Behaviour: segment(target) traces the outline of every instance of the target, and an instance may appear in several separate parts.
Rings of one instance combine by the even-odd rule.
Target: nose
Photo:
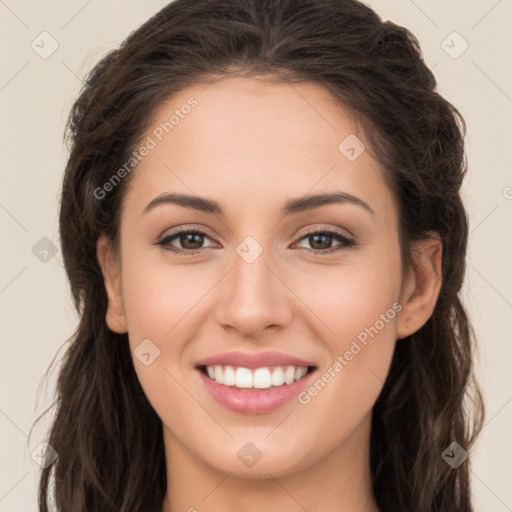
[[[216,320],[226,331],[230,331],[238,337],[242,337],[249,340],[261,340],[270,331],[277,331],[282,329],[291,322],[292,310],[289,301],[291,294],[283,280],[278,274],[268,256],[267,251],[263,252],[255,261],[249,263],[237,253],[234,254],[232,269],[225,278],[220,299],[217,303],[216,314]]]

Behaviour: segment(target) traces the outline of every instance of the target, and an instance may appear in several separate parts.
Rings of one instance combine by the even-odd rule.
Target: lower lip
[[[214,398],[222,405],[235,412],[245,414],[262,414],[271,412],[279,408],[297,396],[306,385],[315,371],[309,373],[301,379],[290,384],[261,390],[243,389],[222,385],[211,379],[199,370],[197,370],[200,374],[208,390]]]

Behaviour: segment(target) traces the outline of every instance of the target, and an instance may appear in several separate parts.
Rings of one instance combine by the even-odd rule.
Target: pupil
[[[331,238],[330,235],[320,234],[316,234],[318,235],[311,235],[314,241],[313,245],[312,243],[313,248],[316,242],[317,244],[316,239],[321,238],[322,238],[325,240],[326,238],[329,239]],[[320,247],[318,248],[322,249],[329,248],[329,245],[331,245],[327,243],[321,244],[320,242]]]
[[[182,236],[180,241],[184,247],[193,248],[192,249],[200,248],[202,244],[202,235],[196,234],[187,234]],[[188,244],[186,243],[188,242],[182,243],[186,240],[187,242],[191,237],[195,238],[195,241],[197,245],[194,246],[194,242],[192,242],[192,247]]]

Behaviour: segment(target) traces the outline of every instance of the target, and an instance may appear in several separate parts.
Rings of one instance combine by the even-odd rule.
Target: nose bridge
[[[257,336],[258,332],[269,326],[282,326],[289,321],[291,314],[286,298],[286,288],[270,269],[275,266],[269,241],[269,237],[260,237],[261,243],[252,236],[247,236],[235,249],[232,260],[232,271],[227,275],[228,283],[224,286],[224,291],[218,311],[218,320],[220,324],[234,328],[247,335]]]
[[[242,298],[246,296],[250,297],[258,294],[266,289],[268,298],[271,294],[271,277],[273,277],[269,269],[272,260],[270,247],[265,248],[251,236],[246,238],[237,247],[235,251],[236,255],[233,259],[233,274],[232,278],[234,287],[234,292]]]

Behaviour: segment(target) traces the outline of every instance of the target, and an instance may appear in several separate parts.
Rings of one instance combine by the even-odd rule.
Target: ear
[[[110,240],[105,235],[101,235],[98,239],[97,244],[97,257],[103,275],[104,283],[108,299],[108,305],[106,315],[106,323],[111,331],[121,334],[127,332],[126,323],[122,298],[120,260],[116,252],[112,247]]]
[[[413,248],[413,266],[404,280],[402,287],[400,301],[402,308],[399,314],[397,324],[397,338],[402,339],[412,334],[421,328],[432,315],[440,292],[442,281],[442,243],[437,233],[433,233],[432,237],[416,242]]]

